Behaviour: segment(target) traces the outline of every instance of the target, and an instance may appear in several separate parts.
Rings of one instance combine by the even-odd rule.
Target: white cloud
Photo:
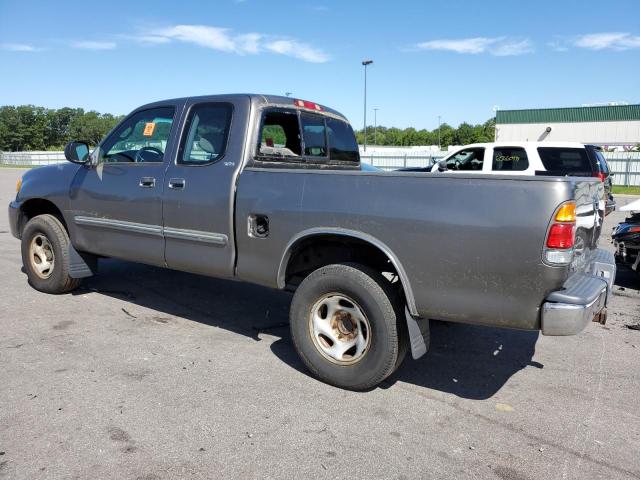
[[[530,40],[526,39],[517,41],[515,40],[497,44],[494,48],[490,49],[490,54],[497,56],[515,56],[533,52],[534,50],[533,46]]]
[[[175,40],[192,43],[204,47],[227,52],[232,52],[236,50],[236,44],[229,34],[229,29],[200,25],[178,25],[154,31],[152,34],[157,37],[163,37],[169,40]]]
[[[168,43],[171,41],[170,38],[165,37],[151,34],[147,35],[131,36],[124,35],[120,37],[133,40],[145,44],[154,45]]]
[[[282,39],[270,42],[265,45],[266,49],[272,52],[297,58],[308,62],[317,63],[322,63],[328,61],[329,57],[322,51],[306,44],[291,40]]]
[[[419,50],[430,50],[449,51],[462,54],[475,54],[488,53],[495,56],[513,56],[533,52],[533,46],[530,40],[526,39],[517,39],[505,37],[474,37],[463,39],[441,39],[418,43],[415,47]]]
[[[476,54],[485,52],[490,45],[496,41],[496,39],[481,37],[475,37],[477,38],[460,39],[456,40],[446,39],[428,41],[417,44],[416,47],[421,50],[437,50],[452,51],[458,53]]]
[[[154,44],[168,43],[174,41],[189,43],[202,47],[229,53],[233,53],[241,55],[252,55],[267,52],[283,55],[314,63],[323,63],[329,60],[329,56],[322,50],[297,40],[259,33],[234,34],[231,29],[204,25],[176,25],[174,26],[149,31],[133,38],[141,43]]]
[[[75,42],[70,45],[74,48],[92,50],[114,50],[118,45],[114,42],[87,41],[78,41],[80,42]]]
[[[629,33],[610,32],[608,33],[599,33],[582,35],[574,38],[570,43],[575,47],[596,50],[610,49],[617,50],[624,50],[636,48],[640,48],[640,36],[635,36]]]
[[[17,52],[34,52],[41,51],[41,49],[27,44],[5,43],[0,45],[1,50]]]

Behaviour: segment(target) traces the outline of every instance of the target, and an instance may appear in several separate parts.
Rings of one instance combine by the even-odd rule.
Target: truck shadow
[[[138,320],[169,324],[174,316],[220,328],[261,341],[261,334],[268,334],[280,338],[271,344],[271,350],[282,362],[305,374],[309,374],[295,352],[289,336],[288,312],[291,294],[249,284],[216,279],[132,263],[113,260],[100,260],[100,274],[85,280],[76,294],[100,294],[122,300],[122,320],[134,317]],[[414,362],[408,354],[404,364],[380,387],[388,388],[398,381],[405,382],[471,399],[485,399],[494,395],[518,371],[528,366],[543,368],[541,364],[532,361],[539,332],[527,332],[431,321],[432,340],[429,354]],[[141,311],[136,307],[144,307],[152,311]]]
[[[500,390],[514,374],[527,367],[543,368],[543,365],[532,360],[539,335],[538,331],[521,331],[435,321],[431,320],[430,324],[431,334],[431,345],[428,354],[414,362],[410,357],[410,352],[401,368],[384,383],[391,385],[397,381],[405,382],[453,394],[462,398],[480,400],[490,398]]]

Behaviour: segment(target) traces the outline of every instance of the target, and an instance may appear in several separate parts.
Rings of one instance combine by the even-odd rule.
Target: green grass
[[[613,186],[613,190],[612,190],[614,194],[625,194],[640,195],[640,186]]]

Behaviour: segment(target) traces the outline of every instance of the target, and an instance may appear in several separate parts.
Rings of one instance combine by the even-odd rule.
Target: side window
[[[202,165],[214,162],[224,154],[226,147],[232,116],[232,105],[219,103],[217,104],[199,104],[191,108],[185,129],[186,135],[183,139],[178,156],[178,163],[186,165]]]
[[[160,107],[135,113],[124,120],[110,136],[102,144],[100,150],[100,161],[115,163],[162,163],[172,125],[175,111],[174,107]]]
[[[538,151],[544,167],[546,171],[552,172],[556,172],[561,175],[574,174],[583,174],[587,176],[591,175],[592,167],[587,152],[585,148],[540,147],[538,147]]]
[[[483,167],[484,155],[484,148],[472,148],[470,149],[465,149],[458,152],[447,160],[447,169],[451,170],[468,171],[481,171]]]
[[[326,132],[324,118],[316,115],[302,114],[301,119],[304,147],[304,155],[314,157],[327,157]]]
[[[331,160],[344,161],[358,163],[360,160],[358,146],[351,126],[347,123],[327,117],[326,122],[329,145],[330,155]]]
[[[495,147],[493,154],[492,170],[497,171],[523,171],[527,169],[529,165],[528,158],[526,152],[523,148],[511,147]]]
[[[610,171],[609,170],[608,164],[601,150],[595,150],[594,152],[598,160],[600,171],[606,175],[609,175]]]
[[[258,151],[260,156],[275,157],[300,157],[302,153],[299,125],[297,112],[292,110],[267,110],[263,115],[262,128],[260,135],[260,141]]]

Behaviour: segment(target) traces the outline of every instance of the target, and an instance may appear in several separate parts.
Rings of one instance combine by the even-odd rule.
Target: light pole
[[[366,121],[367,101],[367,66],[373,63],[373,60],[367,59],[361,62],[364,67],[364,152],[366,152],[367,142],[367,125]]]
[[[380,109],[378,108],[374,108],[374,145],[377,145],[377,111]]]
[[[441,117],[442,116],[438,115],[438,145],[440,151],[441,149]]]

